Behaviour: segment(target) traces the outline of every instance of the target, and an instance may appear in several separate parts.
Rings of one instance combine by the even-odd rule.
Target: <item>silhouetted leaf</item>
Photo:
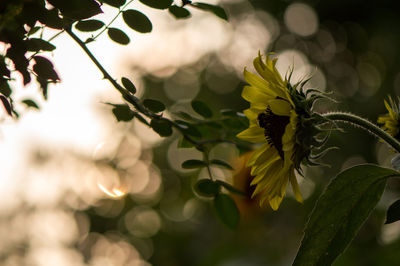
[[[127,10],[123,11],[122,15],[123,19],[128,26],[134,30],[139,32],[142,33],[147,33],[152,31],[152,25],[151,21],[147,18],[147,16],[142,13],[141,12],[136,10],[130,9],[131,10]]]
[[[195,191],[201,196],[208,197],[213,197],[219,194],[220,188],[219,184],[216,183],[209,179],[202,179],[198,181],[197,182],[194,187]]]
[[[11,105],[6,97],[2,95],[0,95],[0,99],[7,113],[11,116],[12,116],[12,109]]]
[[[47,10],[44,15],[39,17],[39,21],[44,24],[48,27],[56,29],[63,29],[64,24],[62,18],[60,18],[58,14],[58,10],[56,8],[52,8],[54,9]]]
[[[112,110],[113,113],[117,120],[118,121],[123,121],[127,122],[132,120],[134,116],[134,112],[132,111],[128,105],[124,104],[110,104],[115,107]]]
[[[108,35],[110,38],[112,40],[122,45],[126,45],[129,44],[130,40],[128,36],[121,30],[116,28],[109,28],[107,31]]]
[[[293,265],[331,265],[336,258],[342,253],[354,237],[380,199],[384,190],[388,176],[398,176],[400,173],[392,169],[385,168],[370,164],[364,165],[358,165],[345,170],[332,180],[318,200],[306,226],[305,233],[299,250]]]
[[[186,8],[177,6],[175,5],[173,5],[169,7],[169,11],[175,18],[179,19],[186,18],[190,17],[191,14]]]
[[[152,99],[146,99],[143,101],[143,105],[150,110],[155,113],[157,113],[165,110],[165,106],[162,102]]]
[[[28,99],[24,99],[26,100],[22,100],[22,104],[23,103],[28,107],[36,109],[40,109],[36,102],[32,101],[34,100]]]
[[[33,70],[41,79],[48,80],[55,82],[59,80],[59,76],[58,75],[54,69],[52,62],[46,58],[41,56],[36,56],[32,58],[37,62],[33,65]]]
[[[230,228],[230,229],[234,229],[237,228],[239,222],[240,216],[239,211],[234,201],[229,195],[223,194],[218,194],[214,199],[214,206],[217,216],[223,224]]]
[[[122,77],[121,80],[122,84],[124,87],[126,89],[133,94],[137,93],[135,92],[137,91],[135,86],[134,85],[128,78]]]
[[[197,8],[202,10],[211,12],[222,19],[228,21],[228,18],[225,11],[222,7],[215,5],[208,4],[206,3],[199,2],[195,3],[191,3],[190,5]]]
[[[0,94],[2,94],[7,97],[11,97],[10,96],[12,92],[12,91],[8,83],[5,79],[0,78]]]
[[[160,9],[166,9],[170,7],[173,1],[174,0],[138,0],[142,3],[153,8]]]
[[[27,50],[36,52],[37,51],[53,51],[56,47],[52,44],[42,39],[36,38],[30,38],[25,41],[27,46]]]
[[[83,32],[90,32],[95,31],[101,28],[105,25],[102,21],[94,19],[90,19],[92,20],[87,20],[79,21],[76,25],[75,23],[75,28]]]
[[[172,135],[172,130],[171,126],[168,121],[157,119],[152,119],[150,125],[156,133],[157,132],[160,136],[165,137],[167,137],[171,135]]]
[[[100,6],[95,0],[67,0],[69,1],[63,0],[46,0],[51,4],[60,10],[63,15],[70,18],[79,20],[88,18],[98,14],[102,13]]]
[[[400,200],[397,200],[390,206],[387,212],[385,224],[389,224],[400,220]]]
[[[233,170],[232,166],[231,166],[227,163],[221,160],[215,159],[214,159],[210,161],[210,164],[212,164],[224,167],[225,168],[231,170]]]
[[[207,163],[203,161],[199,160],[191,159],[183,162],[181,166],[185,169],[193,169],[205,167],[207,166]]]
[[[101,0],[101,2],[105,3],[111,6],[119,8],[120,7],[124,5],[126,1],[127,0]]]
[[[192,107],[195,112],[206,118],[208,118],[212,117],[213,114],[210,108],[204,103],[200,101],[192,101],[191,104]]]
[[[8,77],[8,78],[10,77],[10,73],[11,73],[7,66],[5,62],[5,58],[4,57],[0,55],[0,78],[4,77]]]
[[[37,26],[35,26],[31,28],[27,34],[27,36],[30,36],[34,34],[42,28],[43,27]]]

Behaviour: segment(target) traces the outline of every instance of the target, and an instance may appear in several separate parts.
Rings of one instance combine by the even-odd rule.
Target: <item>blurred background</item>
[[[139,122],[117,123],[107,102],[122,103],[119,95],[102,77],[96,68],[68,36],[63,35],[54,40],[57,49],[51,57],[63,82],[50,87],[48,101],[42,101],[35,83],[19,90],[15,97],[22,99],[28,96],[40,102],[41,111],[18,109],[24,115],[16,122],[0,111],[0,265],[8,266],[31,265],[88,265],[92,266],[177,265],[219,265],[224,266],[247,265],[290,265],[296,254],[307,217],[323,188],[340,170],[356,164],[368,162],[388,166],[393,153],[383,144],[357,129],[347,128],[344,134],[332,134],[329,146],[339,146],[340,150],[330,152],[323,160],[332,167],[306,168],[300,185],[305,201],[303,205],[296,202],[289,191],[279,210],[259,209],[256,203],[244,198],[235,198],[241,213],[240,225],[236,231],[229,230],[218,221],[206,199],[196,196],[192,188],[194,183],[208,174],[203,172],[181,169],[183,160],[201,158],[201,153],[192,148],[178,149],[178,134],[164,140]],[[192,99],[206,101],[216,114],[222,109],[244,110],[248,105],[240,96],[244,83],[242,73],[245,66],[253,72],[252,60],[259,53],[275,52],[279,57],[277,67],[283,76],[294,65],[293,81],[313,75],[307,86],[329,92],[340,103],[321,102],[317,107],[320,112],[340,110],[356,113],[375,121],[378,115],[384,113],[383,98],[400,94],[400,18],[392,1],[333,1],[224,0],[205,2],[222,5],[230,17],[228,23],[208,13],[193,10],[191,19],[177,21],[168,12],[151,9],[137,2],[131,5],[147,15],[153,23],[153,32],[145,35],[133,33],[129,47],[121,47],[103,36],[88,46],[114,77],[126,76],[135,82],[140,97],[160,100],[168,106],[165,115],[171,117],[179,110],[196,116],[189,105]],[[383,225],[387,207],[399,197],[400,183],[395,180],[390,182],[380,203],[346,252],[336,261],[335,265],[397,265],[400,258],[400,224]],[[249,176],[244,166],[245,160],[233,144],[218,144],[211,152],[211,157],[231,162],[235,167],[235,172],[212,168],[214,176],[245,190]],[[109,21],[115,14],[115,10],[104,8],[105,13],[97,16],[99,20]],[[115,25],[124,28],[118,19]],[[14,86],[21,84],[18,76]]]

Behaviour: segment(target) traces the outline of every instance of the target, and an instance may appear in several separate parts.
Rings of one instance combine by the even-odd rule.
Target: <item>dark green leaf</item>
[[[105,25],[102,21],[94,19],[90,19],[92,20],[87,20],[79,21],[75,26],[75,28],[83,32],[90,32],[95,31],[101,28]]]
[[[34,34],[42,28],[43,27],[37,26],[35,26],[31,28],[27,34],[27,36],[30,36]]]
[[[232,170],[233,170],[232,166],[231,166],[227,163],[221,160],[215,159],[214,159],[210,161],[210,163],[216,165],[221,166],[227,169]]]
[[[7,97],[9,97],[11,95],[12,91],[8,83],[5,79],[1,79],[0,77],[0,94],[2,94]]]
[[[123,11],[122,15],[123,19],[128,26],[134,30],[139,32],[142,33],[147,33],[152,31],[152,25],[151,21],[147,18],[147,16],[142,13],[141,12],[136,10],[131,9],[129,10]]]
[[[169,7],[169,11],[175,18],[179,19],[186,18],[190,17],[191,14],[186,8],[177,6],[175,5],[173,5]]]
[[[200,131],[193,125],[185,121],[179,120],[174,121],[178,124],[184,133],[184,134],[195,137],[202,137],[202,135]]]
[[[214,199],[214,206],[217,216],[221,221],[222,223],[231,229],[233,229],[237,228],[239,222],[240,216],[239,211],[234,201],[229,195],[223,194],[218,194]]]
[[[28,51],[35,51],[33,52],[42,51],[53,51],[56,47],[52,44],[44,40],[37,38],[31,38],[26,40],[26,43]]]
[[[143,101],[143,105],[147,108],[153,112],[157,113],[165,110],[165,106],[162,102],[152,99],[146,99]]]
[[[110,104],[115,107],[111,110],[119,123],[119,121],[123,121],[127,122],[132,120],[134,116],[134,112],[132,111],[128,105],[124,104]]]
[[[0,99],[7,113],[11,116],[12,116],[12,109],[11,105],[6,97],[2,95],[0,95]]]
[[[207,163],[203,161],[199,160],[191,159],[192,160],[187,160],[182,163],[182,168],[187,169],[193,169],[205,167],[207,166]]]
[[[133,94],[137,93],[135,92],[137,91],[135,86],[134,85],[128,78],[122,77],[121,80],[122,84],[124,87],[126,89]]]
[[[120,7],[124,5],[126,1],[127,0],[101,0],[101,2],[105,3],[111,6],[119,8]]]
[[[185,112],[181,111],[174,113],[176,115],[183,119],[188,120],[198,120],[194,118],[189,114]]]
[[[47,58],[40,56],[36,56],[32,58],[35,60],[35,64],[33,66],[33,70],[41,79],[46,80],[51,80],[54,82],[59,80],[59,76],[58,75],[54,69],[52,62],[47,59]]]
[[[247,194],[242,191],[225,182],[220,180],[216,180],[215,182],[222,186],[230,192],[241,195],[241,196],[245,196],[246,198]]]
[[[129,44],[130,40],[128,36],[121,30],[116,28],[109,28],[107,32],[109,37],[114,41],[122,45],[126,45]]]
[[[22,104],[23,103],[28,107],[36,109],[40,109],[36,102],[32,101],[34,100],[28,99],[24,99],[26,100],[22,100]]]
[[[382,195],[388,177],[400,175],[398,171],[369,164],[355,166],[343,171],[334,179],[333,179],[317,202],[306,226],[305,233],[298,253],[293,265],[331,265],[336,258],[342,253],[354,237],[360,228],[380,199]]]
[[[160,136],[165,137],[167,137],[172,135],[172,129],[170,124],[168,121],[157,119],[152,119],[150,125],[156,133],[157,132]]]
[[[67,0],[69,1],[61,0],[46,0],[51,4],[60,10],[63,15],[70,18],[75,19],[83,19],[91,17],[98,14],[102,13],[100,6],[95,0]]]
[[[63,29],[64,24],[62,19],[60,18],[58,14],[58,10],[55,8],[53,9],[47,10],[44,15],[39,17],[39,21],[44,24],[48,27],[56,29]]]
[[[387,212],[385,224],[389,224],[400,220],[400,200],[398,200],[392,204],[389,208]]]
[[[195,185],[195,191],[201,196],[209,197],[213,197],[219,194],[220,188],[219,184],[210,180],[211,179],[200,179]]]
[[[138,0],[142,3],[150,7],[158,9],[166,9],[170,7],[173,1],[174,0]]]
[[[204,103],[200,101],[192,101],[191,104],[192,107],[195,112],[206,118],[208,118],[212,117],[213,114],[210,108]]]
[[[205,3],[198,2],[196,3],[189,4],[192,6],[202,10],[211,12],[222,19],[228,21],[228,18],[225,11],[222,7]]]

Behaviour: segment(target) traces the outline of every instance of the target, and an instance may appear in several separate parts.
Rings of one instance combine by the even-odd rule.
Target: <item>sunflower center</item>
[[[283,116],[277,115],[272,112],[268,106],[266,111],[258,115],[259,126],[264,129],[264,134],[268,143],[276,148],[279,154],[282,159],[284,158],[284,154],[282,148],[282,138],[284,134],[286,126],[290,121],[290,116]]]

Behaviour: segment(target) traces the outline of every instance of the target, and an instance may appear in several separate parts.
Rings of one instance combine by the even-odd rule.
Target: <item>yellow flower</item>
[[[384,104],[388,112],[387,114],[379,116],[377,121],[378,123],[383,125],[382,128],[386,131],[392,136],[398,139],[399,139],[399,130],[400,132],[399,123],[400,113],[399,98],[396,103],[390,96],[389,98],[389,102],[385,101],[384,99]]]
[[[317,146],[314,137],[316,133],[321,132],[317,128],[312,126],[314,117],[311,111],[313,102],[319,96],[307,98],[307,93],[303,93],[304,82],[291,85],[288,78],[283,79],[275,67],[277,59],[270,59],[267,55],[265,63],[260,55],[254,59],[253,63],[258,75],[248,72],[245,68],[244,77],[249,85],[244,87],[242,97],[251,104],[244,112],[249,121],[249,128],[237,134],[238,138],[254,143],[263,143],[253,154],[247,164],[251,169],[251,175],[255,176],[250,185],[256,186],[252,196],[260,195],[260,206],[269,204],[273,210],[277,210],[284,196],[288,183],[290,182],[297,201],[302,202],[302,197],[295,174],[295,170],[301,173],[300,164],[305,157],[308,161],[312,145]],[[295,89],[300,86],[300,90]]]

